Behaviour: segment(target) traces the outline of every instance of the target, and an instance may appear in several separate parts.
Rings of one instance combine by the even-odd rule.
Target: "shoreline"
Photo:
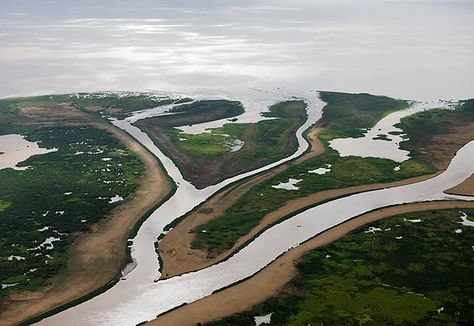
[[[283,162],[278,161],[271,164],[268,167],[266,166],[259,169],[269,169],[272,165],[275,166],[280,165],[285,162],[294,159],[294,157],[299,156],[304,153],[308,150],[309,146],[306,145],[307,143],[302,140],[298,139],[299,141],[299,145],[302,146],[301,142],[304,142],[306,146],[307,148],[304,150],[298,149],[294,154],[289,157],[282,159]],[[114,123],[114,125],[121,129],[126,133],[130,135],[131,137],[136,139],[139,143],[141,143],[140,139],[141,134],[146,135],[141,131],[140,130],[140,134],[136,134],[132,132],[131,132],[126,128],[122,128],[122,126]],[[164,155],[160,152],[158,148],[149,148],[146,144],[142,146],[146,146],[148,150],[154,157],[159,157],[157,158],[162,159]],[[225,187],[229,186],[229,190],[237,184],[239,180],[232,180],[236,178],[231,178],[228,183],[227,185],[223,185],[222,188],[227,188]],[[299,133],[303,133],[302,129],[307,128],[308,122],[307,123],[298,129],[297,134]],[[173,172],[167,171],[169,177],[174,176],[175,173],[176,175],[176,171],[170,171]],[[38,318],[44,318],[49,316],[51,316],[46,313],[38,317],[36,321],[40,319]],[[168,168],[167,164],[172,164],[172,163],[171,159],[169,162],[165,160],[166,161],[162,164]],[[101,293],[93,292],[95,293],[87,298],[91,299],[94,295],[97,299],[97,295]],[[261,171],[253,171],[248,173],[252,173],[252,172],[256,175],[264,171],[265,170]],[[165,231],[167,227],[174,222],[174,220],[164,226]],[[137,241],[141,241],[135,237],[134,241],[133,246],[135,246]],[[58,310],[62,311],[70,306],[65,305],[64,309]],[[118,287],[120,287],[120,283],[118,283],[114,289]],[[240,178],[242,179],[246,179],[245,173],[244,176]],[[156,257],[156,254],[153,250],[153,256]],[[134,247],[130,248],[129,247],[129,251],[134,249],[132,248]],[[149,140],[148,135],[145,140]],[[251,178],[251,175],[247,176]],[[75,304],[80,303],[79,301]],[[135,273],[135,277],[136,279],[136,275]],[[152,140],[151,143],[153,144]],[[168,159],[167,157],[164,158]],[[148,219],[146,222],[149,221]],[[104,291],[107,290],[106,288]],[[59,311],[54,312],[56,313]],[[176,183],[179,184],[179,182]]]
[[[460,184],[456,186],[445,191],[445,193],[453,195],[470,196],[474,196],[474,174],[470,176],[470,177]]]
[[[171,311],[147,323],[152,326],[163,326],[171,324],[177,326],[189,326],[216,320],[247,310],[254,306],[275,295],[296,275],[295,264],[307,252],[337,240],[349,232],[366,224],[384,218],[404,213],[426,211],[436,209],[463,208],[474,208],[474,202],[454,201],[434,201],[393,206],[367,213],[347,221],[321,233],[285,253],[261,270],[247,279],[204,298]]]

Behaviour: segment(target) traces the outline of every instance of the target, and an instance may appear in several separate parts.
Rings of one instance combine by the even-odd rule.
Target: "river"
[[[161,160],[169,174],[178,183],[178,189],[173,197],[156,210],[142,226],[133,242],[132,256],[136,263],[136,267],[126,278],[104,293],[86,302],[43,320],[38,324],[51,325],[78,325],[132,325],[155,318],[159,314],[185,303],[192,302],[210,294],[215,291],[252,275],[270,263],[281,254],[320,233],[334,226],[366,212],[379,208],[400,204],[435,200],[472,199],[464,197],[447,195],[442,192],[462,182],[474,172],[474,141],[467,144],[457,153],[446,171],[434,178],[415,184],[357,194],[334,200],[307,210],[267,230],[228,260],[196,272],[154,282],[160,275],[158,271],[159,265],[153,243],[167,224],[185,213],[223,187],[237,180],[273,167],[300,155],[305,151],[308,146],[302,136],[302,132],[319,118],[323,104],[315,93],[308,101],[308,121],[297,132],[299,147],[296,153],[291,156],[262,168],[228,179],[217,185],[198,190],[183,178],[174,163],[156,147],[147,135],[131,124],[136,119],[133,117],[119,121],[113,121],[115,125],[125,130],[144,145]],[[156,114],[156,110],[164,110],[160,108],[146,112],[137,113],[142,117]],[[390,115],[385,119],[394,119]]]

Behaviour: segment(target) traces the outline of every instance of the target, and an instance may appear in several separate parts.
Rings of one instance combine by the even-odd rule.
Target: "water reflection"
[[[136,2],[124,1],[64,0],[60,1],[2,0],[0,4],[0,66],[2,70],[0,96],[85,90],[152,90],[173,91],[220,90],[226,94],[229,90],[255,88],[273,89],[284,86],[299,89],[331,89],[349,91],[364,91],[407,98],[460,98],[472,96],[474,81],[474,19],[474,3],[470,1],[405,1],[401,3],[386,1],[273,0],[239,1],[161,1],[143,0]]]
[[[24,170],[28,169],[28,166],[17,167],[17,164],[26,160],[30,157],[34,155],[45,154],[51,152],[57,151],[57,148],[52,149],[40,148],[37,142],[31,142],[26,140],[24,136],[17,134],[8,134],[6,135],[0,135],[0,170],[6,168],[11,168],[17,170]]]

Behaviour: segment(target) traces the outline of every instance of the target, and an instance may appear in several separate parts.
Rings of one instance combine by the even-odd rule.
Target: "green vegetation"
[[[270,112],[264,114],[265,117],[277,119],[259,121],[255,124],[239,124],[241,123],[225,124],[222,128],[212,129],[210,133],[196,134],[198,135],[175,132],[170,135],[173,142],[182,152],[194,159],[204,159],[222,155],[230,152],[235,144],[239,144],[239,140],[256,150],[248,151],[244,150],[242,154],[244,158],[236,157],[244,162],[238,163],[245,166],[252,165],[255,160],[262,161],[262,160],[270,162],[282,157],[289,152],[285,146],[288,139],[293,141],[292,151],[296,143],[296,139],[292,134],[306,120],[305,106],[303,102],[281,102],[270,107]]]
[[[380,119],[393,112],[404,109],[408,107],[408,102],[404,100],[398,100],[383,96],[376,96],[364,93],[360,94],[355,94],[331,92],[320,92],[321,99],[328,104],[324,109],[324,113],[319,122],[320,126],[327,129],[331,129],[333,138],[362,137],[366,129],[373,127]]]
[[[233,246],[237,239],[246,234],[259,223],[266,214],[283,206],[290,200],[305,197],[311,194],[324,190],[344,188],[355,185],[397,181],[416,176],[435,172],[432,169],[413,160],[405,161],[401,165],[391,160],[372,158],[346,157],[342,158],[338,156],[337,152],[328,149],[325,154],[292,167],[272,178],[255,186],[231,207],[226,211],[225,215],[200,226],[197,230],[193,248],[209,247],[224,250]],[[271,185],[276,185],[280,182],[287,182],[290,178],[303,180],[296,185],[300,188],[296,191],[290,191],[282,189],[274,189]],[[322,167],[326,167],[329,163],[331,171],[323,175],[307,172]],[[395,172],[395,167],[400,165],[400,170]]]
[[[38,96],[32,97],[12,98],[0,99],[0,135],[4,134],[25,132],[31,130],[28,125],[22,124],[22,119],[20,119],[18,114],[20,109],[28,107],[53,107],[65,102],[68,96],[64,95],[56,95],[52,96]]]
[[[0,212],[1,212],[7,209],[11,206],[11,203],[6,201],[0,200]]]
[[[376,222],[356,230],[338,241],[307,253],[297,267],[298,274],[280,295],[270,299],[246,312],[219,321],[205,324],[209,326],[232,325],[253,325],[255,316],[262,316],[271,313],[271,325],[426,325],[472,325],[474,318],[474,282],[472,278],[474,263],[472,248],[474,241],[474,228],[460,224],[460,212],[456,210],[442,210],[400,215]],[[472,209],[463,211],[472,217],[474,213]]]
[[[372,138],[374,140],[378,140],[391,141],[390,137],[389,139],[388,136],[385,134],[377,134],[377,136]]]
[[[192,99],[185,98],[177,100],[165,96],[161,96],[149,93],[119,92],[106,92],[104,93],[78,93],[69,95],[69,101],[76,106],[82,108],[86,108],[92,106],[99,106],[103,108],[102,112],[106,115],[122,119],[129,115],[130,112],[149,109],[160,106],[176,103],[184,103]]]
[[[2,289],[0,291],[0,296],[6,296],[10,291],[22,288],[34,290],[42,286],[45,280],[59,272],[65,261],[65,251],[77,232],[86,231],[120,203],[121,197],[125,200],[133,194],[137,186],[133,180],[143,172],[142,162],[114,137],[105,131],[89,127],[48,127],[30,130],[26,135],[29,141],[39,141],[41,147],[59,149],[55,152],[34,156],[18,165],[31,167],[25,170],[4,169],[0,170],[0,179],[2,183],[0,190],[0,263]]]
[[[137,125],[141,126],[147,122],[153,125],[161,127],[167,130],[175,127],[195,124],[233,117],[243,113],[244,110],[240,102],[236,101],[220,100],[203,100],[195,102],[182,104],[173,108],[170,112],[177,113],[172,115],[166,115],[158,117],[145,119],[137,123]]]
[[[356,185],[396,181],[434,172],[432,167],[421,163],[415,160],[409,160],[400,164],[390,160],[377,158],[341,157],[327,145],[330,140],[341,135],[357,135],[361,128],[370,128],[381,118],[388,113],[405,107],[405,102],[383,97],[361,94],[347,94],[323,92],[321,96],[328,104],[324,110],[320,125],[324,125],[325,129],[318,135],[326,147],[326,152],[322,155],[312,158],[299,165],[289,167],[283,172],[255,186],[226,211],[224,215],[198,227],[196,231],[196,237],[192,244],[193,248],[205,248],[222,251],[232,247],[239,238],[247,233],[258,224],[266,214],[283,206],[290,200],[304,197],[317,192],[325,190],[343,188]],[[286,182],[290,179],[302,180],[297,185],[300,190],[292,191],[271,188],[281,182]],[[351,130],[346,111],[357,117],[356,122]],[[322,175],[310,172],[316,169],[330,167],[330,171]]]
[[[226,124],[224,127],[213,129],[209,132],[197,134],[189,134],[183,133],[176,129],[169,130],[168,135],[173,143],[181,152],[186,154],[187,156],[199,159],[214,158],[220,158],[225,154],[230,152],[235,145],[240,143],[239,141],[245,131],[247,126],[242,124]]]
[[[251,170],[282,158],[296,151],[297,143],[295,132],[306,120],[305,104],[301,101],[289,101],[276,104],[270,107],[270,111],[264,115],[272,119],[264,120],[257,123],[227,123],[223,127],[210,130],[208,133],[194,134],[187,134],[182,132],[176,127],[214,120],[233,117],[244,112],[240,102],[220,101],[204,101],[180,106],[174,109],[178,114],[146,119],[136,124],[151,135],[159,146],[173,159],[181,170],[186,179],[190,180],[198,187],[204,187],[240,173]]]

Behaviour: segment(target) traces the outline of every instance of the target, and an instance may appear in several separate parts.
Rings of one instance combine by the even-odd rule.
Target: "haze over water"
[[[361,0],[346,1],[334,0],[240,0],[236,1],[184,0],[157,1],[153,0],[126,1],[122,0],[0,0],[0,97],[62,92],[109,90],[163,91],[225,93],[252,88],[275,90],[280,88],[286,91],[318,89],[381,94],[410,99],[457,98],[474,97],[474,1],[400,1],[396,2]]]

